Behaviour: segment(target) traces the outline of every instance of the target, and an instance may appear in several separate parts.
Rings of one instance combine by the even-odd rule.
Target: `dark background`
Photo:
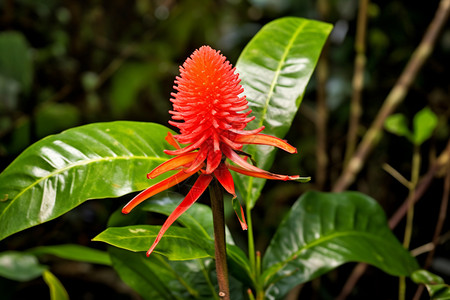
[[[1,0],[0,5],[0,27],[3,33],[13,31],[20,33],[29,46],[22,62],[28,71],[29,84],[14,84],[0,71],[0,170],[4,169],[20,152],[37,140],[68,128],[94,122],[121,120],[149,121],[167,125],[173,81],[178,72],[178,66],[197,48],[205,44],[220,50],[234,64],[243,48],[264,24],[282,16],[294,16],[324,20],[336,25],[327,45],[328,77],[325,87],[329,112],[327,150],[329,163],[325,172],[328,178],[320,188],[315,182],[317,133],[313,120],[316,113],[317,81],[313,75],[299,112],[286,139],[299,149],[299,156],[279,153],[272,171],[287,174],[311,175],[313,179],[310,184],[268,182],[263,194],[254,211],[257,249],[264,249],[284,214],[302,192],[312,189],[329,190],[342,170],[349,113],[355,52],[354,47],[358,1],[236,0],[209,1],[205,0],[106,0],[88,1],[66,0]],[[363,114],[358,132],[363,135],[420,41],[438,6],[438,1],[377,1],[369,5],[366,55],[367,59],[363,96]],[[435,156],[444,149],[449,136],[450,94],[450,30],[447,25],[439,36],[435,48],[397,111],[405,114],[409,120],[423,107],[428,106],[439,116],[439,124],[432,138],[421,146],[423,175]],[[103,249],[89,240],[104,229],[109,215],[126,202],[126,198],[87,202],[59,219],[15,235],[0,243],[0,250],[21,250],[40,245],[75,243]],[[383,163],[388,163],[406,177],[410,177],[412,146],[405,138],[385,133],[350,189],[363,192],[378,200],[389,218],[407,197],[408,190],[380,168]],[[73,299],[130,299],[137,296],[116,282],[114,274],[100,267],[73,264],[49,258],[52,270],[61,280]],[[411,250],[429,242],[433,235],[443,191],[443,175],[441,171],[434,180],[417,206]],[[374,268],[370,268],[351,294],[350,299],[396,299],[398,280]],[[354,265],[348,264],[304,286],[300,294],[303,299],[332,299],[338,295]],[[47,288],[42,279],[26,283],[17,283],[0,279],[0,294],[23,300],[31,295],[47,295]],[[450,243],[445,241],[438,247],[431,270],[447,279],[450,275]],[[229,225],[244,245],[245,239],[236,224],[230,220]],[[401,241],[403,235],[404,221],[394,231]],[[408,297],[415,291],[415,285],[408,282]],[[442,234],[450,230],[447,221]],[[417,257],[423,263],[425,255]]]

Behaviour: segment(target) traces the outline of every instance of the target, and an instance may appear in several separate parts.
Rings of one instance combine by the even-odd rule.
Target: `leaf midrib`
[[[365,232],[357,231],[347,231],[341,232],[334,233],[318,239],[301,247],[296,251],[295,251],[289,256],[284,260],[273,265],[267,269],[267,271],[272,270],[265,275],[263,273],[262,277],[265,278],[265,283],[270,282],[269,278],[270,279],[283,268],[291,261],[297,259],[301,252],[319,245],[319,244],[324,243],[332,239],[341,237],[346,236],[363,236],[384,242],[386,240],[377,235]]]
[[[259,121],[257,128],[261,127],[263,124],[266,116],[270,101],[274,93],[274,90],[282,69],[284,65],[288,55],[297,37],[306,25],[306,22],[302,22],[302,23],[297,29],[290,39],[280,60],[276,69],[275,74],[270,86],[269,91],[267,95],[261,116],[262,116]],[[250,202],[251,198],[251,191],[253,184],[253,177],[249,177],[249,183],[247,189],[247,198],[245,202],[248,205],[254,205]]]
[[[159,161],[163,162],[167,160],[161,157],[139,156],[109,156],[107,157],[102,157],[94,159],[84,160],[71,164],[63,168],[57,169],[45,176],[40,178],[28,186],[18,193],[15,197],[11,199],[9,203],[0,214],[0,221],[4,215],[8,210],[11,205],[22,195],[36,185],[45,180],[59,174],[76,167],[104,161],[119,160],[148,160]]]

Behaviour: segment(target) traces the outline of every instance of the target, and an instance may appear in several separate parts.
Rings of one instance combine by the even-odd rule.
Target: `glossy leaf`
[[[176,278],[167,272],[166,268],[162,268],[155,263],[156,258],[146,258],[145,254],[141,253],[135,253],[109,246],[108,251],[110,254],[114,269],[117,271],[122,280],[141,295],[145,299],[181,299],[175,296],[174,291],[168,284],[173,282]]]
[[[278,299],[296,285],[313,279],[347,262],[364,262],[372,265],[392,275],[399,276],[408,276],[418,268],[417,262],[402,246],[390,230],[387,224],[385,215],[381,207],[372,198],[357,192],[331,193],[309,192],[301,196],[291,209],[280,225],[268,248],[263,260],[263,276],[267,299]]]
[[[43,274],[43,278],[46,283],[49,287],[50,291],[50,299],[53,300],[68,300],[69,298],[68,294],[61,282],[50,272],[46,269]]]
[[[177,222],[188,228],[194,232],[198,238],[205,238],[208,242],[211,248],[210,252],[213,253],[213,237],[214,239],[212,212],[209,206],[199,203],[195,203],[191,208],[178,218]],[[227,227],[225,228],[227,248],[227,255],[232,273],[240,280],[248,282],[250,281],[250,270],[248,258],[240,248],[234,245],[233,239]],[[175,193],[167,193],[156,196],[142,205],[141,210],[159,213],[169,215],[182,200],[182,196]]]
[[[8,251],[0,253],[0,276],[13,280],[20,281],[28,281],[36,278],[42,275],[46,268],[46,267],[40,264],[35,256],[28,254],[19,252],[11,251]]]
[[[213,256],[214,247],[211,241],[200,237],[196,232],[189,229],[177,226],[171,226],[167,231],[153,252],[163,254],[171,260],[186,260]],[[92,241],[98,241],[105,242],[116,247],[136,252],[147,251],[159,232],[161,226],[141,225],[118,227],[110,227],[95,237]]]
[[[249,105],[256,119],[249,123],[248,129],[254,129],[264,125],[266,127],[263,133],[283,138],[289,129],[300,104],[307,84],[313,72],[323,46],[332,28],[330,24],[299,18],[290,17],[276,20],[263,27],[244,49],[239,58],[236,65]],[[236,184],[246,204],[252,207],[259,196],[265,180],[251,177],[236,175],[240,178],[236,180]],[[245,150],[258,162],[258,167],[268,170],[272,165],[275,154],[273,147],[250,145]]]
[[[56,256],[65,259],[76,261],[92,263],[97,264],[108,265],[112,265],[108,254],[102,251],[78,245],[68,244],[63,245],[43,246],[31,249],[26,252],[36,255],[43,255],[48,254]]]
[[[425,107],[425,108],[418,112],[415,116],[413,120],[414,130],[414,144],[420,145],[428,139],[430,138],[438,122],[437,116],[433,112],[429,107]]]
[[[444,282],[442,278],[428,271],[424,270],[418,270],[412,274],[411,278],[415,283],[420,284],[424,284],[427,289],[431,299],[450,299],[450,286]]]
[[[146,179],[145,173],[169,158],[162,151],[169,146],[164,139],[169,129],[163,126],[151,123],[123,122],[97,123],[79,127],[42,139],[28,148],[0,174],[0,240],[19,231],[55,218],[70,210],[89,199],[94,199],[120,196],[135,191],[141,190],[158,181],[164,179],[164,175],[153,181]]]
[[[195,203],[188,211],[180,216],[176,221],[186,227],[196,231],[200,237],[208,239],[213,239],[214,235],[212,215],[211,209],[209,206],[199,203]],[[144,202],[141,206],[141,210],[149,212],[153,212],[163,214],[167,216],[170,215],[183,199],[185,197],[180,194],[172,192],[158,194],[150,199],[152,200]],[[233,239],[227,227],[226,229],[226,238],[228,244],[234,244]]]

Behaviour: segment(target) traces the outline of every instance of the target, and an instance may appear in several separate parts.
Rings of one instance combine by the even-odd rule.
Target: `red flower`
[[[260,133],[265,127],[247,131],[243,128],[256,117],[249,117],[251,110],[247,110],[248,106],[245,96],[240,96],[244,91],[240,83],[239,75],[223,55],[208,46],[203,46],[192,54],[180,68],[180,76],[176,77],[174,89],[178,91],[172,94],[173,111],[170,111],[173,121],[168,122],[180,130],[180,134],[173,137],[169,132],[165,140],[176,149],[163,151],[167,154],[176,156],[157,167],[146,176],[150,178],[154,178],[168,171],[179,170],[176,174],[146,189],[130,201],[123,209],[122,213],[128,213],[138,204],[152,196],[175,185],[196,173],[200,174],[194,185],[186,197],[172,213],[164,223],[156,239],[146,255],[149,256],[171,224],[195,202],[206,189],[214,176],[226,190],[235,197],[235,191],[233,179],[229,170],[250,176],[269,179],[282,180],[297,180],[301,177],[274,174],[258,168],[248,163],[245,154],[240,151],[244,144],[258,144],[275,146],[291,153],[296,153],[297,149],[281,139]],[[243,228],[246,229],[245,219],[239,219]],[[190,144],[182,149],[178,143]],[[235,164],[230,164],[226,159],[227,158]]]

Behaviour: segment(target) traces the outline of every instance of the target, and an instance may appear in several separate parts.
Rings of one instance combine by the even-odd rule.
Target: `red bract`
[[[280,180],[297,180],[301,177],[274,174],[258,168],[247,162],[247,157],[240,151],[244,144],[257,144],[274,146],[282,149],[290,153],[297,153],[296,148],[290,145],[285,141],[278,138],[260,133],[264,128],[263,126],[255,130],[244,130],[247,124],[256,117],[249,117],[251,112],[248,108],[248,104],[245,96],[240,96],[244,91],[240,83],[239,75],[223,55],[208,46],[203,46],[192,54],[180,68],[180,76],[176,77],[174,89],[178,92],[172,94],[173,111],[170,111],[173,119],[169,123],[179,129],[180,135],[172,136],[169,132],[166,139],[176,150],[165,150],[166,154],[176,156],[157,167],[146,176],[150,178],[154,178],[168,171],[179,170],[176,174],[150,187],[139,194],[123,208],[122,213],[129,213],[135,206],[152,196],[177,184],[194,174],[199,173],[199,177],[186,197],[172,213],[163,225],[156,239],[146,255],[149,256],[165,232],[177,218],[193,204],[207,188],[214,176],[227,192],[235,196],[234,182],[230,170],[246,175],[260,178]],[[245,220],[240,220],[243,230],[247,227]],[[185,148],[180,147],[179,143],[188,144]],[[236,165],[228,163],[227,158]]]

